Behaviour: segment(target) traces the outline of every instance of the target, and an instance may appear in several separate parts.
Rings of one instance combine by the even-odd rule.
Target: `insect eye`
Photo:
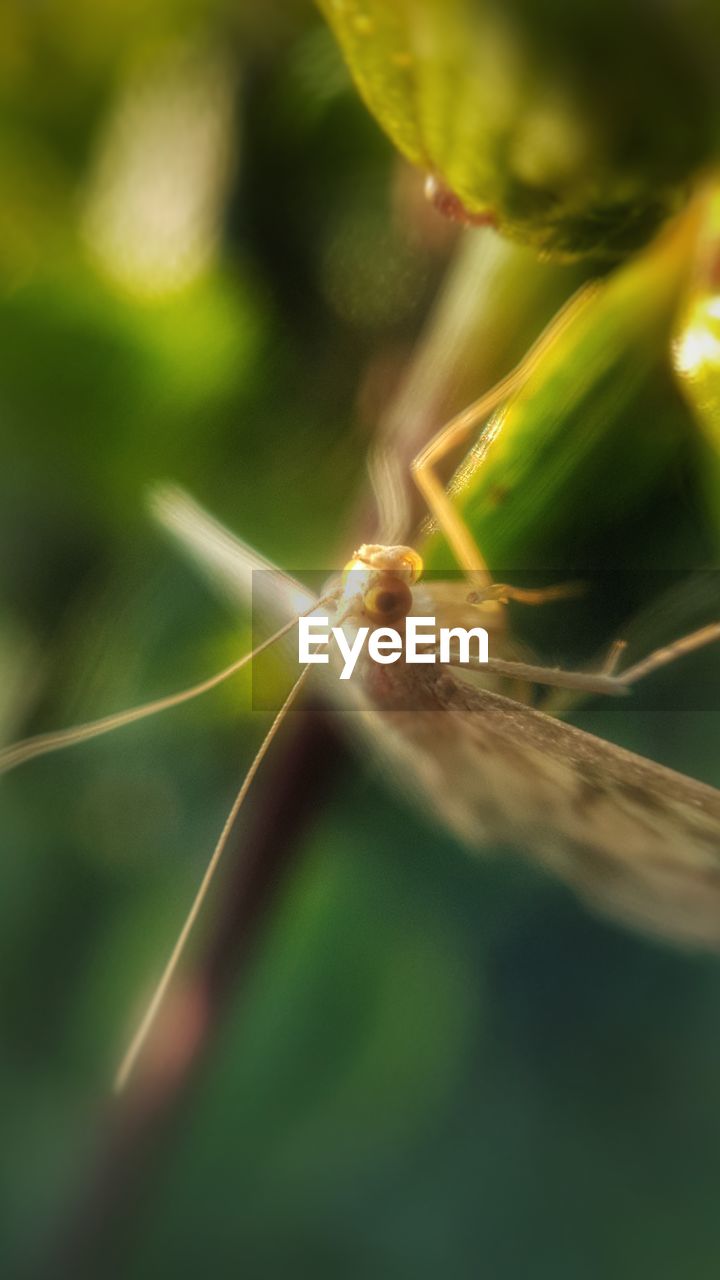
[[[404,563],[409,575],[409,580],[411,584],[416,582],[421,577],[423,570],[423,561],[420,555],[411,548],[406,548],[405,551]]]
[[[406,617],[412,606],[412,593],[408,584],[395,576],[390,574],[380,576],[364,595],[364,610],[372,621],[388,623]]]

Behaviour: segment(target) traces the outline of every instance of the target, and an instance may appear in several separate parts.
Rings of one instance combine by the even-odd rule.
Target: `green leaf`
[[[720,40],[720,16],[709,0],[670,0],[661,7],[636,0],[520,0],[506,6],[485,0],[318,0],[368,107],[403,154],[435,176],[468,215],[490,215],[506,233],[547,252],[617,258],[648,240],[665,217],[683,204],[694,173],[715,153],[720,117],[720,84],[716,72]]]
[[[522,386],[491,421],[496,435],[485,459],[471,453],[453,481],[456,505],[491,565],[501,567],[544,567],[569,561],[562,547],[569,527],[581,516],[584,524],[611,526],[621,513],[632,512],[696,432],[692,415],[673,383],[669,357],[671,332],[695,242],[697,220],[692,213],[628,266],[592,288],[580,300]],[[429,569],[453,564],[446,541],[435,533],[422,552]]]

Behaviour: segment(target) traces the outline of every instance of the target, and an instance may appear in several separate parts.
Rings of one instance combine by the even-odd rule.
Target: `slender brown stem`
[[[214,915],[211,940],[203,957],[175,980],[176,1007],[202,1008],[200,1030],[184,1055],[154,1062],[151,1075],[140,1070],[124,1094],[107,1102],[97,1121],[97,1139],[68,1206],[63,1206],[59,1232],[37,1270],[38,1277],[108,1277],[122,1272],[122,1260],[142,1226],[151,1182],[177,1127],[175,1123],[207,1059],[224,1018],[228,998],[248,976],[259,937],[301,848],[309,825],[319,808],[320,797],[328,791],[344,751],[325,715],[307,704],[291,721],[259,777],[247,821],[233,838],[238,856],[229,858],[234,868]]]

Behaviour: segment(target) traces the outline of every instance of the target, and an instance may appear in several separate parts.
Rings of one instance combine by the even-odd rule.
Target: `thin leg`
[[[579,597],[585,593],[585,584],[578,582],[569,582],[536,589],[522,588],[508,584],[496,583],[471,593],[467,598],[469,603],[482,603],[486,601],[495,601],[505,604],[512,601],[529,605],[539,605],[560,600]]]
[[[588,694],[594,693],[610,696],[626,696],[630,691],[628,685],[617,677],[600,672],[577,672],[514,661],[490,658],[487,662],[481,663],[471,660],[466,662],[459,659],[451,659],[449,665],[456,668],[487,672],[525,681],[529,683],[582,692]]]
[[[540,709],[547,714],[561,718],[569,714],[576,705],[582,701],[582,692],[577,690],[574,692],[568,689],[556,690],[548,692],[540,705]],[[627,647],[627,641],[615,639],[609,647],[605,655],[597,668],[598,674],[609,677],[614,676],[620,661]]]
[[[600,668],[601,672],[606,675],[613,675],[616,671],[623,654],[627,647],[627,641],[620,639],[616,639],[611,644],[604,660]]]
[[[411,469],[414,480],[432,516],[445,536],[459,565],[480,588],[492,585],[490,572],[465,522],[457,511],[435,471],[437,464],[448,453],[468,441],[472,432],[500,405],[519,392],[536,368],[548,349],[555,343],[595,291],[597,287],[590,285],[583,288],[571,298],[547,327],[517,366],[494,386],[444,426],[412,462]],[[478,457],[483,460],[500,428],[499,421],[490,421],[478,440]]]
[[[629,667],[616,678],[625,685],[632,685],[656,670],[673,662],[680,657],[720,640],[720,622],[714,622],[695,631],[667,646],[659,648],[643,659]]]
[[[452,659],[449,665],[458,668],[481,670],[542,685],[580,692],[619,696],[629,693],[633,685],[654,671],[693,651],[720,640],[720,621],[708,625],[652,653],[620,674],[613,674],[626,644],[622,641],[614,642],[600,672],[575,672],[518,662],[491,658],[485,663]]]

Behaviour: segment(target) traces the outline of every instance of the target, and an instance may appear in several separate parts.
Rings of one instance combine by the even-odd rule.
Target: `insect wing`
[[[683,943],[720,947],[720,791],[491,691],[472,688],[447,674],[434,684],[435,705],[411,715],[391,711],[380,715],[385,730],[378,741],[402,760],[402,772],[414,780],[415,789],[462,839],[476,847],[504,845],[524,850],[566,881],[595,906],[627,924]],[[434,686],[428,681],[427,698]]]
[[[490,697],[486,697],[480,718],[462,713],[465,730],[475,721],[475,735],[486,740],[494,754],[497,795],[505,777],[510,822],[527,847],[596,906],[628,924],[681,942],[720,946],[720,791],[527,707]]]
[[[313,593],[232,534],[179,487],[165,486],[152,490],[151,507],[155,517],[231,602],[244,608],[258,607],[274,621],[281,623],[312,608],[317,599]]]

